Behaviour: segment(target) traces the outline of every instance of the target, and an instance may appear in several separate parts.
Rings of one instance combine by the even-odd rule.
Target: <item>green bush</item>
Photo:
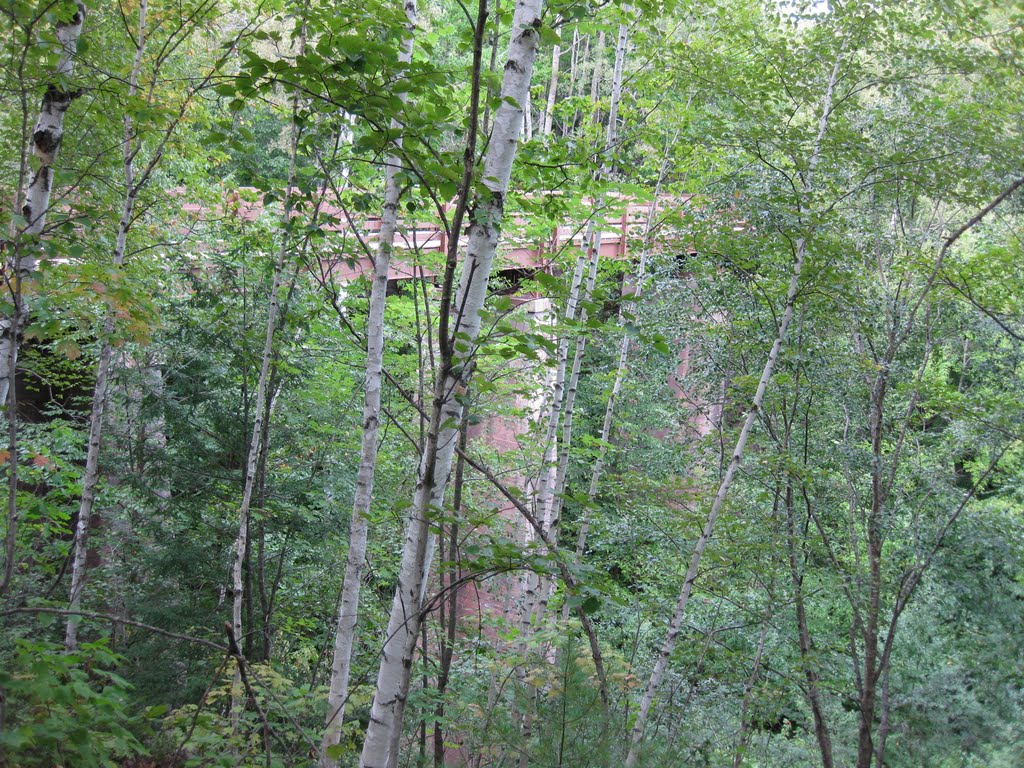
[[[120,658],[108,649],[104,641],[82,645],[79,651],[65,654],[61,646],[53,643],[18,640],[13,662],[7,669],[0,669],[0,688],[6,697],[6,721],[0,735],[0,763],[17,768],[64,766],[78,768],[118,766],[118,760],[143,753],[143,748],[130,729],[132,721],[125,711],[130,684],[110,670]]]

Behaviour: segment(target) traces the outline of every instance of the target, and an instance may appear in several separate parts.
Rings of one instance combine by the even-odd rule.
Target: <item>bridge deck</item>
[[[581,248],[587,221],[565,223],[553,228],[544,236],[527,234],[528,224],[524,214],[514,213],[507,218],[500,244],[496,271],[549,269],[553,259],[567,247]],[[401,281],[421,277],[429,278],[438,276],[441,270],[440,255],[447,251],[449,239],[444,227],[436,221],[401,221],[395,242],[395,252],[389,272],[389,279]],[[325,231],[352,235],[351,244],[344,252],[325,255],[321,260],[322,273],[331,275],[340,282],[351,281],[372,270],[371,262],[355,235],[371,250],[376,248],[382,221],[376,216],[362,218],[354,228],[352,224],[357,219],[332,203],[320,205],[319,214]],[[630,241],[641,238],[652,204],[629,201],[601,220],[600,251],[602,258],[626,259],[630,252]],[[216,206],[217,215],[232,214],[246,221],[256,220],[265,210],[262,200],[248,201],[236,193],[230,196],[223,206]],[[195,203],[185,203],[182,209],[199,219],[205,219],[214,209]],[[675,204],[688,202],[689,196],[674,199]]]

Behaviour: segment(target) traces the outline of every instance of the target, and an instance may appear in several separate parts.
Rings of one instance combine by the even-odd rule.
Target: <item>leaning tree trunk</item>
[[[795,256],[784,309],[777,330],[777,334],[767,359],[752,402],[742,427],[725,474],[722,479],[702,531],[697,540],[667,632],[644,694],[631,732],[629,749],[625,764],[627,768],[633,768],[637,763],[648,716],[656,694],[667,672],[668,662],[682,628],[688,602],[704,552],[713,535],[718,516],[740,465],[746,445],[764,399],[765,393],[780,353],[793,315],[807,248],[806,235],[798,240],[795,247]],[[803,194],[809,193],[832,109],[832,100],[842,58],[842,51],[835,61],[826,90],[816,139],[804,183]]]
[[[382,221],[377,252],[373,260],[374,274],[369,304],[366,337],[367,353],[365,371],[362,444],[350,525],[349,546],[338,614],[329,692],[326,726],[321,746],[320,767],[333,768],[338,764],[330,751],[340,742],[345,704],[347,700],[353,648],[357,623],[362,573],[365,560],[378,445],[384,342],[384,317],[389,269],[398,223],[398,208],[402,189],[398,178],[401,162],[397,155],[387,157]],[[399,63],[411,63],[417,9],[415,0],[406,0],[404,6],[407,18],[406,37],[399,55]],[[391,125],[395,130],[401,126],[395,120]]]
[[[21,330],[28,316],[23,294],[23,284],[33,276],[38,266],[36,246],[31,240],[43,233],[49,208],[56,158],[62,141],[65,113],[78,92],[63,90],[63,86],[73,76],[76,51],[86,12],[84,2],[78,0],[75,5],[75,12],[68,20],[57,22],[55,32],[62,51],[52,81],[48,86],[43,97],[40,113],[29,140],[29,148],[38,163],[22,196],[19,189],[18,200],[24,200],[21,214],[25,221],[24,228],[15,238],[12,257],[4,266],[7,271],[7,284],[14,310],[0,318],[0,402],[7,405],[10,441],[9,450],[9,490],[4,572],[0,584],[0,596],[10,588],[15,566],[17,531],[20,517],[16,501],[17,479],[17,406],[14,382],[16,372]]]
[[[443,295],[441,304],[450,306],[451,317],[444,311],[440,319],[446,333],[439,333],[442,355],[431,410],[431,419],[422,457],[415,496],[406,527],[402,560],[379,669],[375,694],[360,763],[361,768],[386,768],[394,732],[402,727],[400,713],[406,695],[420,623],[433,546],[429,517],[441,505],[460,429],[462,401],[471,377],[473,351],[480,330],[481,316],[504,213],[504,202],[523,124],[522,106],[526,100],[538,44],[543,0],[520,0],[514,13],[508,59],[504,70],[500,101],[483,164],[483,172],[475,193],[466,256],[454,304]],[[472,185],[466,184],[461,192],[467,196]]]
[[[640,705],[631,735],[630,747],[626,762],[627,768],[631,768],[636,765],[648,715],[656,693],[667,671],[668,663],[681,630],[689,597],[696,579],[703,554],[713,534],[716,521],[741,462],[744,450],[761,405],[794,312],[795,302],[806,251],[806,239],[801,239],[797,245],[796,257],[790,281],[785,307],[775,340],[769,354],[753,400],[733,452],[732,458],[715,497],[702,532],[697,540],[678,600],[669,624],[667,633]]]
[[[89,526],[99,478],[99,458],[113,352],[112,336],[115,329],[114,314],[108,309],[104,322],[102,346],[97,364],[90,418],[90,427],[81,495],[73,542],[69,610],[80,611],[85,578]],[[136,184],[134,163],[137,144],[131,112],[127,110],[123,120],[122,166],[125,191],[113,255],[113,266],[118,272],[123,264],[139,188]],[[148,0],[141,0],[138,12],[138,30],[136,36],[136,46],[127,95],[129,101],[136,96],[145,47]],[[66,626],[65,649],[69,652],[77,649],[77,630],[80,619],[71,615]]]

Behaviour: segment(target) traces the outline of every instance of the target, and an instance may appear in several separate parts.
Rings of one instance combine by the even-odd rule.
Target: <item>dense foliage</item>
[[[527,3],[124,0],[118,3],[6,0],[0,6],[0,193],[3,203],[0,375],[5,466],[0,631],[0,765],[18,766],[644,766],[1007,767],[1024,764],[1024,192],[1021,6],[977,0],[549,2],[534,22],[519,23]]]

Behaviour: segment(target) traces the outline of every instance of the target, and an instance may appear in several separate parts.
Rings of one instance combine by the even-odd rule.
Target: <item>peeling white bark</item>
[[[23,197],[25,201],[21,212],[24,222],[11,262],[7,266],[14,274],[13,282],[17,285],[33,276],[38,266],[38,256],[35,244],[23,240],[40,235],[44,230],[49,209],[55,162],[62,142],[65,114],[78,92],[63,90],[61,86],[73,77],[76,52],[86,13],[84,2],[77,0],[75,13],[70,18],[55,24],[56,37],[61,47],[61,52],[52,82],[48,85],[43,97],[39,115],[29,140],[29,147],[37,162],[37,168],[31,175]],[[20,328],[24,319],[24,311],[20,297],[15,296],[15,313],[0,319],[0,403],[6,403],[7,395],[16,367]]]
[[[40,114],[31,137],[31,149],[40,165],[32,175],[25,196],[25,204],[22,211],[25,222],[23,233],[27,235],[38,235],[43,231],[48,211],[54,170],[53,166],[63,137],[64,115],[78,92],[62,90],[59,84],[73,75],[75,56],[84,21],[86,10],[83,2],[76,2],[76,11],[70,19],[56,24],[56,35],[62,51],[55,72],[55,82],[49,84],[43,98]],[[36,263],[33,254],[20,254],[24,261],[18,268],[28,272],[34,271]]]

